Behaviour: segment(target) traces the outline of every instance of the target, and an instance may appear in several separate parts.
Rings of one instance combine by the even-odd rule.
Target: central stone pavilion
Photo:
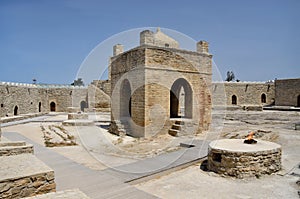
[[[124,52],[121,44],[114,45],[113,56],[111,59],[110,71],[112,98],[112,122],[110,130],[112,133],[119,134],[124,133],[136,137],[149,137],[159,134],[169,133],[173,131],[173,135],[180,135],[180,133],[196,134],[208,129],[211,122],[211,98],[212,56],[208,51],[208,43],[202,40],[196,44],[197,51],[191,51],[180,49],[177,41],[165,34],[158,28],[156,32],[145,30],[140,33],[140,46]]]

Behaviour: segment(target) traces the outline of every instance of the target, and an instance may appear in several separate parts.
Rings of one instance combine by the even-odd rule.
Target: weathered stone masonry
[[[121,129],[132,136],[141,137],[146,137],[154,135],[158,133],[167,133],[173,122],[171,119],[178,117],[178,100],[181,87],[185,89],[185,116],[194,127],[194,133],[200,132],[208,128],[211,121],[211,61],[212,55],[208,54],[207,42],[201,42],[197,43],[199,51],[195,52],[179,49],[177,43],[171,38],[160,32],[154,33],[150,31],[143,31],[141,34],[141,45],[124,53],[117,48],[119,52],[114,52],[114,56],[111,60],[111,75],[112,109],[112,132],[117,132]]]

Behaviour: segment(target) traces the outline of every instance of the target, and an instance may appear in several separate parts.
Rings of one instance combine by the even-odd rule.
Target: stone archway
[[[193,92],[191,87],[187,80],[183,78],[178,78],[173,84],[170,91],[170,118],[177,118],[179,117],[192,118],[193,114],[192,115],[193,109]]]
[[[18,115],[18,106],[15,106],[14,109],[14,114],[15,116]]]
[[[80,106],[82,112],[84,112],[84,109],[87,108],[87,104],[86,101],[81,101]]]
[[[236,95],[232,95],[231,101],[233,102],[230,104],[234,105],[237,105],[237,96]]]
[[[56,106],[55,102],[51,102],[50,105],[50,110],[51,112],[55,112],[56,110]]]
[[[120,117],[131,117],[131,98],[131,87],[130,83],[126,78],[122,83],[120,93]]]
[[[261,96],[261,103],[266,103],[266,95],[263,93]]]

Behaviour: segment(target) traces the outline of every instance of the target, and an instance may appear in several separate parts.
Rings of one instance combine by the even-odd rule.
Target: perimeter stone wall
[[[260,82],[214,82],[212,85],[213,102],[213,106],[222,106],[226,105],[228,106],[232,106],[232,96],[235,95],[237,99],[236,101],[238,106],[245,106],[249,105],[256,106],[261,106],[274,104],[275,100],[275,86],[273,82],[268,83]],[[263,93],[265,96],[265,102],[262,101],[262,97]]]
[[[275,105],[280,106],[296,106],[300,107],[300,78],[296,79],[289,79],[279,80],[275,80],[275,96],[276,98]]]
[[[82,103],[84,103],[86,108],[90,108],[89,110],[100,108],[102,108],[101,111],[109,111],[110,105],[110,97],[103,91],[105,90],[109,93],[109,89],[102,90],[92,85],[88,87],[81,87],[62,85],[50,85],[28,84],[14,83],[0,82],[0,117],[10,116],[22,114],[37,113],[46,113],[50,111],[50,104],[51,102],[55,103],[55,111],[60,112],[68,112],[67,107],[81,107]],[[106,87],[110,83],[105,82]]]

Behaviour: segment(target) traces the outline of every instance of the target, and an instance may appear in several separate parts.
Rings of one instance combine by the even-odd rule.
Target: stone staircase
[[[175,121],[172,125],[170,130],[169,128],[169,135],[174,136],[179,136],[182,130],[185,123],[184,121],[179,120],[175,120]]]

